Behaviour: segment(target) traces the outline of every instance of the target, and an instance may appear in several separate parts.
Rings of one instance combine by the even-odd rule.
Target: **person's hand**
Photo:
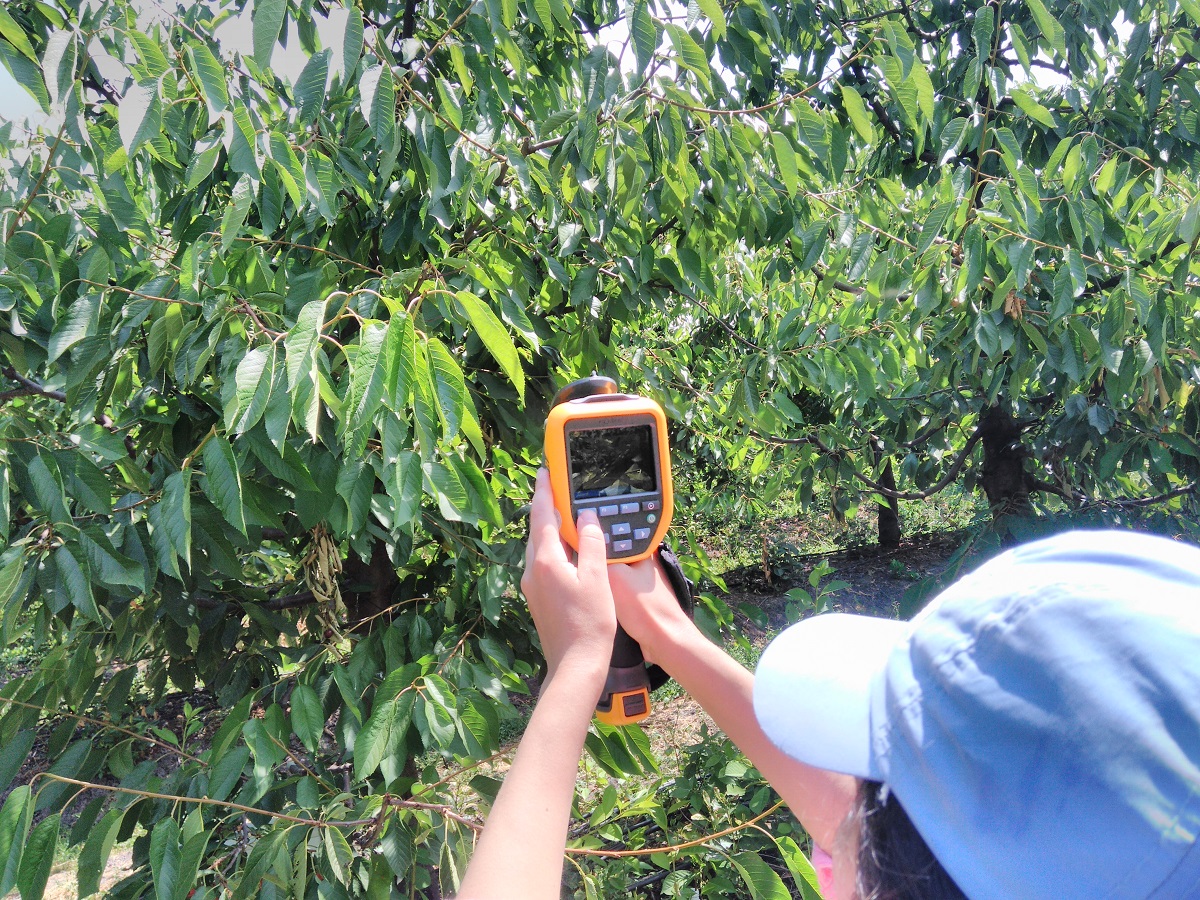
[[[548,471],[539,468],[530,514],[530,533],[521,585],[540,637],[549,668],[548,677],[552,677],[561,665],[577,667],[590,675],[598,675],[597,696],[601,690],[611,656],[616,627],[616,614],[608,579],[604,536],[594,512],[585,510],[578,519],[579,549],[576,561],[571,561],[571,551],[560,538],[558,513],[554,506]]]
[[[641,646],[644,658],[651,663],[663,661],[666,644],[695,629],[694,623],[682,608],[656,555],[633,564],[620,564],[609,566],[608,576],[616,607],[618,620],[627,633]]]

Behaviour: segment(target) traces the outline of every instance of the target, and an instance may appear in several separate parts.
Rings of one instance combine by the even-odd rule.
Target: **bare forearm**
[[[757,722],[752,705],[753,675],[720,648],[710,642],[689,623],[689,627],[677,629],[677,633],[659,643],[658,661],[709,714],[720,729],[730,737],[783,798],[806,829],[821,846],[831,847],[838,826],[848,813],[856,791],[856,781],[851,777],[808,766],[787,756],[770,741]]]
[[[560,895],[563,854],[578,766],[594,705],[590,698],[601,691],[592,675],[564,670],[555,674],[545,686],[490,815],[460,890],[459,900],[556,900]]]

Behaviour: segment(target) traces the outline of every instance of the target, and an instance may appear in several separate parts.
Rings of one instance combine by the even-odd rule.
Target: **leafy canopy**
[[[556,383],[598,369],[663,398],[677,423],[677,457],[697,478],[740,479],[767,498],[785,483],[828,482],[844,511],[865,494],[923,497],[959,478],[988,483],[990,415],[1016,424],[1017,492],[1048,492],[1064,505],[1187,501],[1195,492],[1197,402],[1196,51],[1200,11],[1194,2],[854,2],[829,5],[508,0],[439,4],[265,0],[179,4],[155,19],[129,0],[13,2],[0,7],[0,60],[53,117],[51,130],[31,138],[0,124],[0,302],[4,387],[0,399],[0,636],[7,645],[32,632],[41,644],[36,663],[0,692],[0,783],[10,783],[43,726],[52,773],[11,792],[0,813],[0,891],[40,896],[61,839],[80,844],[80,893],[92,893],[114,842],[134,838],[135,873],[116,893],[373,896],[453,890],[471,844],[462,786],[497,748],[540,657],[515,589],[522,542],[519,517],[538,458],[541,419]],[[597,792],[577,851],[695,836],[696,821],[743,821],[771,810],[770,794],[724,745],[708,744],[658,793]],[[724,841],[606,864],[584,854],[566,876],[582,893],[643,881],[679,896],[696,887],[782,897],[781,861],[803,896],[814,896],[805,858],[783,824],[773,840],[750,828]],[[597,729],[588,746],[599,772],[657,777],[645,732]],[[62,838],[60,814],[82,783],[105,786]],[[141,703],[178,702],[188,694],[174,730],[139,719]],[[706,594],[697,615],[713,631],[731,620],[722,602]],[[615,20],[629,37],[608,47],[598,37]],[[484,806],[495,783],[473,780]]]

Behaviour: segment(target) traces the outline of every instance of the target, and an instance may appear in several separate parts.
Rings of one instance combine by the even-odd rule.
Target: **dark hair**
[[[880,782],[862,781],[860,785],[855,812],[858,836],[857,892],[860,900],[967,900],[965,895],[935,857],[895,796]]]

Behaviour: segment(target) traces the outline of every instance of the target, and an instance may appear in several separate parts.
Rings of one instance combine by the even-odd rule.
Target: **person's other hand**
[[[521,586],[535,623],[549,667],[548,678],[553,676],[560,666],[577,666],[591,675],[598,675],[597,696],[601,690],[611,656],[616,627],[616,614],[608,579],[604,536],[594,512],[585,510],[578,519],[579,549],[576,560],[572,562],[570,549],[560,538],[558,513],[554,506],[548,471],[539,468],[530,514],[530,532]]]
[[[641,645],[644,658],[651,663],[663,661],[667,644],[694,630],[694,623],[682,608],[656,555],[633,564],[616,564],[608,567],[608,576],[620,624],[631,637]]]

